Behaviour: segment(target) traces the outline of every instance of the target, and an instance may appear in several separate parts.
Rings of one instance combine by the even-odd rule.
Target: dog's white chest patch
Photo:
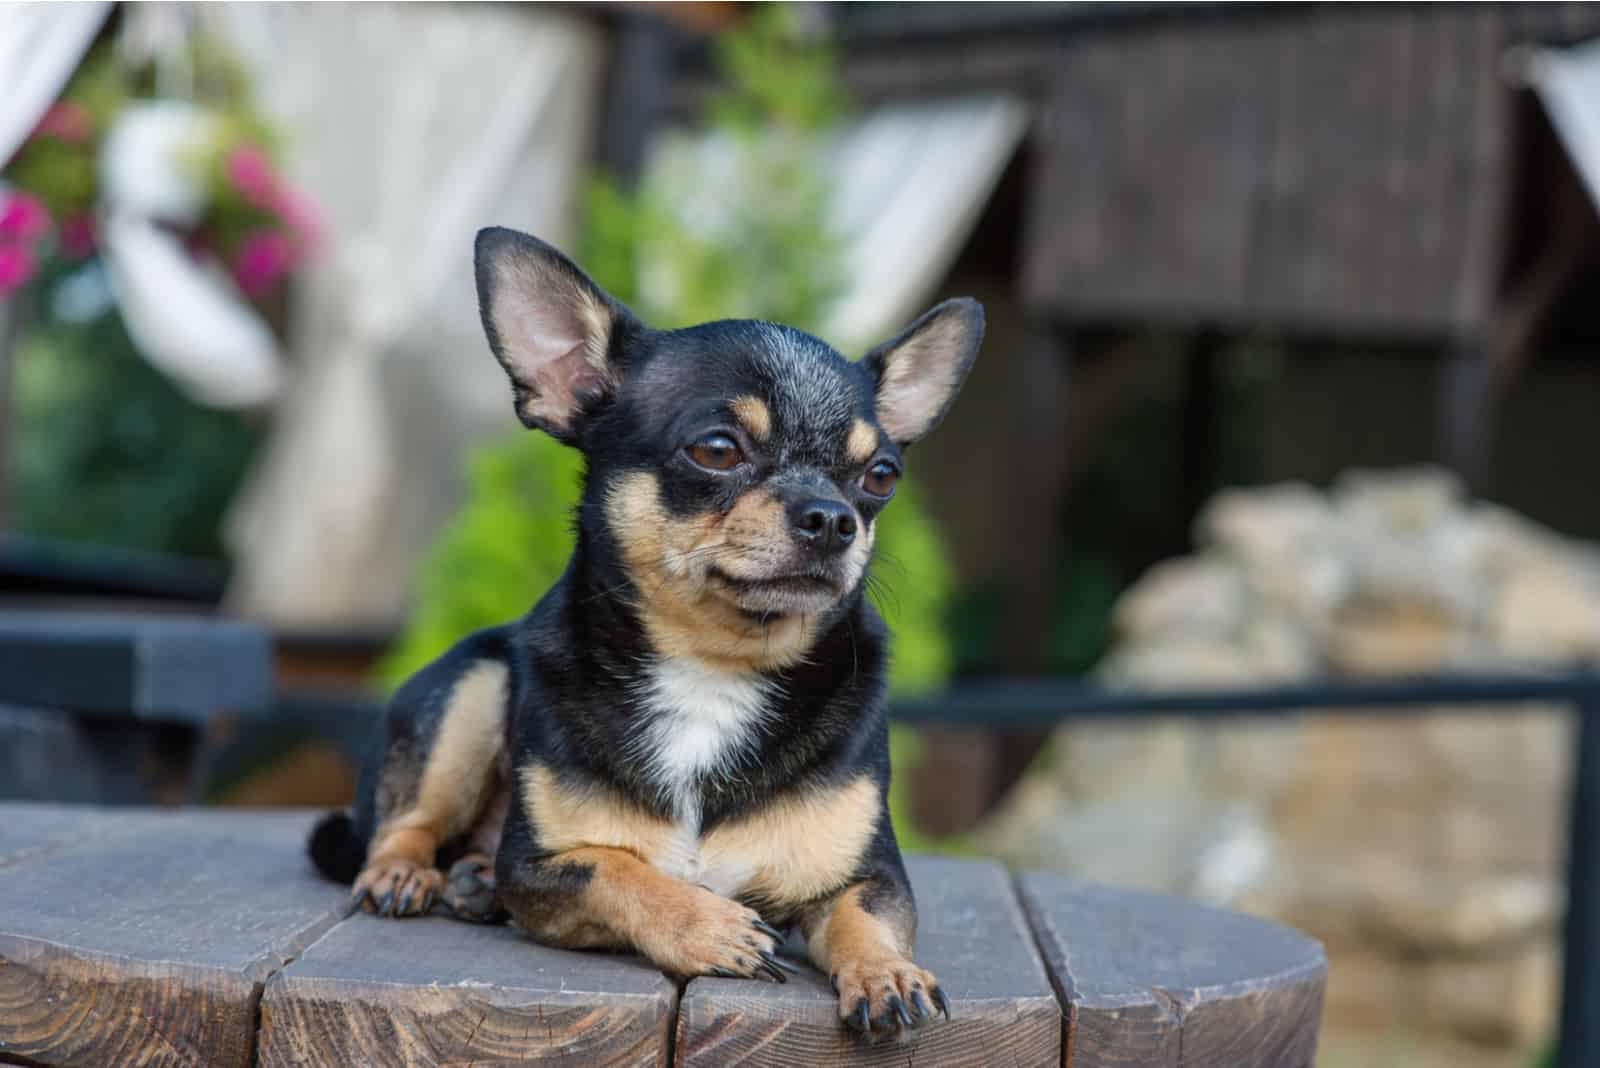
[[[651,670],[642,695],[656,715],[635,742],[649,776],[672,800],[678,821],[673,849],[657,865],[680,878],[704,883],[716,873],[704,873],[699,849],[701,813],[698,781],[728,769],[736,758],[754,744],[769,709],[773,685],[759,675],[727,671],[685,656],[658,662]],[[725,893],[731,891],[719,885],[710,888]]]

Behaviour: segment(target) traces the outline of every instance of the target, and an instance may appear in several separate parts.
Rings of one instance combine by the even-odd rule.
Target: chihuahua
[[[970,298],[945,301],[856,363],[800,330],[761,321],[721,321],[669,332],[648,328],[553,247],[520,232],[493,227],[477,234],[475,264],[482,322],[492,352],[509,376],[520,420],[580,450],[587,462],[572,556],[563,576],[520,621],[472,634],[407,681],[388,706],[381,743],[363,769],[353,812],[328,815],[311,835],[310,855],[326,877],[351,883],[363,908],[384,916],[418,916],[439,902],[467,920],[509,920],[535,940],[559,947],[635,950],[674,975],[784,979],[796,969],[775,950],[797,927],[811,961],[833,980],[842,1024],[866,1035],[902,1035],[950,1009],[935,977],[911,961],[916,910],[887,808],[886,628],[863,593],[878,518],[893,496],[905,449],[941,422],[974,362],[984,328],[981,306]]]

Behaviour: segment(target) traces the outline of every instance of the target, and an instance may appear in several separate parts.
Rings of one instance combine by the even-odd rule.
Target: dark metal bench
[[[273,694],[270,638],[261,627],[235,620],[154,614],[18,612],[0,612],[0,797],[129,803],[193,799],[197,748],[203,729],[218,716],[261,717],[270,714]]]

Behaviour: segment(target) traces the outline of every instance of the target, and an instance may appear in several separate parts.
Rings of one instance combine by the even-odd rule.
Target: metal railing
[[[1600,840],[1600,672],[1587,670],[1558,674],[1461,674],[1382,680],[1325,682],[1232,690],[1152,691],[1113,689],[1077,680],[1019,678],[959,684],[943,692],[896,702],[891,713],[900,722],[994,729],[1039,728],[1074,720],[1179,717],[1202,719],[1298,715],[1308,711],[1379,716],[1416,713],[1440,706],[1506,711],[1534,702],[1570,704],[1578,720],[1569,811],[1567,905],[1557,1065],[1561,1068],[1585,1068],[1600,1064]]]

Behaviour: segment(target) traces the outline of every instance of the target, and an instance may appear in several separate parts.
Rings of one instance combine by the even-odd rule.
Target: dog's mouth
[[[736,576],[714,567],[709,573],[715,587],[741,609],[755,616],[787,615],[820,611],[835,602],[842,593],[841,584],[833,578],[809,572],[757,577]]]

